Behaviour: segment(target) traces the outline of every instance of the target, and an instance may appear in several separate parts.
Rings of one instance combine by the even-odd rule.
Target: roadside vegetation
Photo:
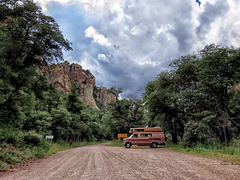
[[[122,139],[120,140],[116,140],[110,141],[108,142],[108,146],[122,147],[124,147],[124,144]]]
[[[1,124],[0,133],[1,134],[0,139],[1,144],[0,145],[0,171],[5,171],[10,168],[13,168],[16,163],[19,163],[24,161],[33,160],[37,158],[42,158],[53,154],[59,151],[66,150],[72,148],[95,144],[103,142],[72,142],[71,144],[67,142],[62,140],[56,143],[52,143],[51,141],[45,139],[40,135],[32,131],[27,132],[21,131],[11,127]]]
[[[122,100],[118,98],[122,88],[112,88],[108,90],[116,95],[116,102],[96,110],[86,106],[79,100],[80,87],[74,82],[69,93],[64,94],[57,90],[53,84],[49,84],[44,76],[37,73],[42,66],[51,65],[63,60],[62,49],[71,51],[71,43],[63,37],[58,25],[52,17],[44,15],[36,4],[29,0],[2,0],[0,4],[0,114],[0,172],[15,164],[25,160],[44,157],[57,151],[87,144],[116,139],[118,133],[128,133],[130,127],[139,127],[147,126],[152,127],[161,126],[168,137],[168,142],[174,144],[168,148],[176,148],[183,151],[206,154],[219,155],[234,163],[239,163],[240,113],[240,52],[239,48],[225,47],[212,44],[207,46],[196,54],[186,55],[174,60],[170,63],[169,70],[160,73],[155,80],[147,84],[142,100],[130,95]],[[53,144],[45,139],[48,134],[53,136]],[[122,142],[117,141],[112,144],[121,146]],[[70,147],[68,142],[74,142]]]
[[[214,145],[207,145],[199,144],[193,147],[184,147],[183,145],[179,144],[173,144],[171,143],[166,145],[166,148],[172,149],[172,150],[180,152],[193,154],[196,155],[213,159],[221,160],[232,164],[236,164],[240,165],[240,142],[239,140],[235,140],[235,141],[230,144],[232,145],[226,146],[221,143],[217,143]]]
[[[102,143],[108,142],[106,141],[101,141],[99,142],[75,142],[70,145],[69,143],[65,142],[60,142],[51,144],[50,148],[49,149],[46,153],[45,156],[48,156],[53,154],[59,151],[67,150],[73,148],[79,147],[92,145]]]

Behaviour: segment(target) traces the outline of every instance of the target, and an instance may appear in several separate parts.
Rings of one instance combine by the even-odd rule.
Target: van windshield
[[[139,136],[137,134],[133,134],[128,138],[137,138]]]
[[[138,134],[133,134],[128,138],[137,138],[138,136]]]

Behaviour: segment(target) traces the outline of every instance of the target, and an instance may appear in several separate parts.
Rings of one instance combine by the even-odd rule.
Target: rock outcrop
[[[55,84],[56,88],[61,91],[67,94],[70,91],[71,85],[74,81],[75,82],[79,85],[80,89],[80,100],[85,104],[96,109],[99,109],[97,105],[96,104],[93,93],[94,88],[99,90],[96,97],[98,102],[100,106],[105,106],[109,103],[115,101],[115,99],[111,96],[115,96],[112,94],[107,92],[107,89],[102,87],[98,88],[99,87],[95,87],[95,78],[91,73],[89,70],[83,70],[81,66],[78,64],[74,64],[76,63],[70,64],[69,62],[65,61],[64,63],[55,64],[48,67],[43,67],[41,70],[41,74],[45,75],[50,83],[51,83]]]
[[[115,102],[116,100],[116,98],[114,94],[110,92],[109,91],[106,87],[95,87],[94,90],[94,98],[96,102],[97,105],[99,106],[103,106],[103,107],[112,102]]]

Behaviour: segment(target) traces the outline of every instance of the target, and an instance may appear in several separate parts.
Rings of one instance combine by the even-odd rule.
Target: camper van
[[[126,148],[130,148],[133,145],[144,146],[148,145],[152,148],[157,148],[158,145],[165,145],[166,138],[165,135],[160,127],[155,127],[153,128],[131,128],[129,132],[132,135],[129,137],[124,139],[124,144]]]

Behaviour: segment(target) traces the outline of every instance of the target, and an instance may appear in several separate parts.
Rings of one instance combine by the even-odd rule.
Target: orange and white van
[[[148,145],[152,148],[156,148],[159,145],[165,145],[166,138],[165,135],[160,127],[156,127],[152,128],[131,128],[129,132],[131,134],[133,134],[129,137],[124,139],[124,144],[126,148],[130,148],[133,145],[145,146]]]

